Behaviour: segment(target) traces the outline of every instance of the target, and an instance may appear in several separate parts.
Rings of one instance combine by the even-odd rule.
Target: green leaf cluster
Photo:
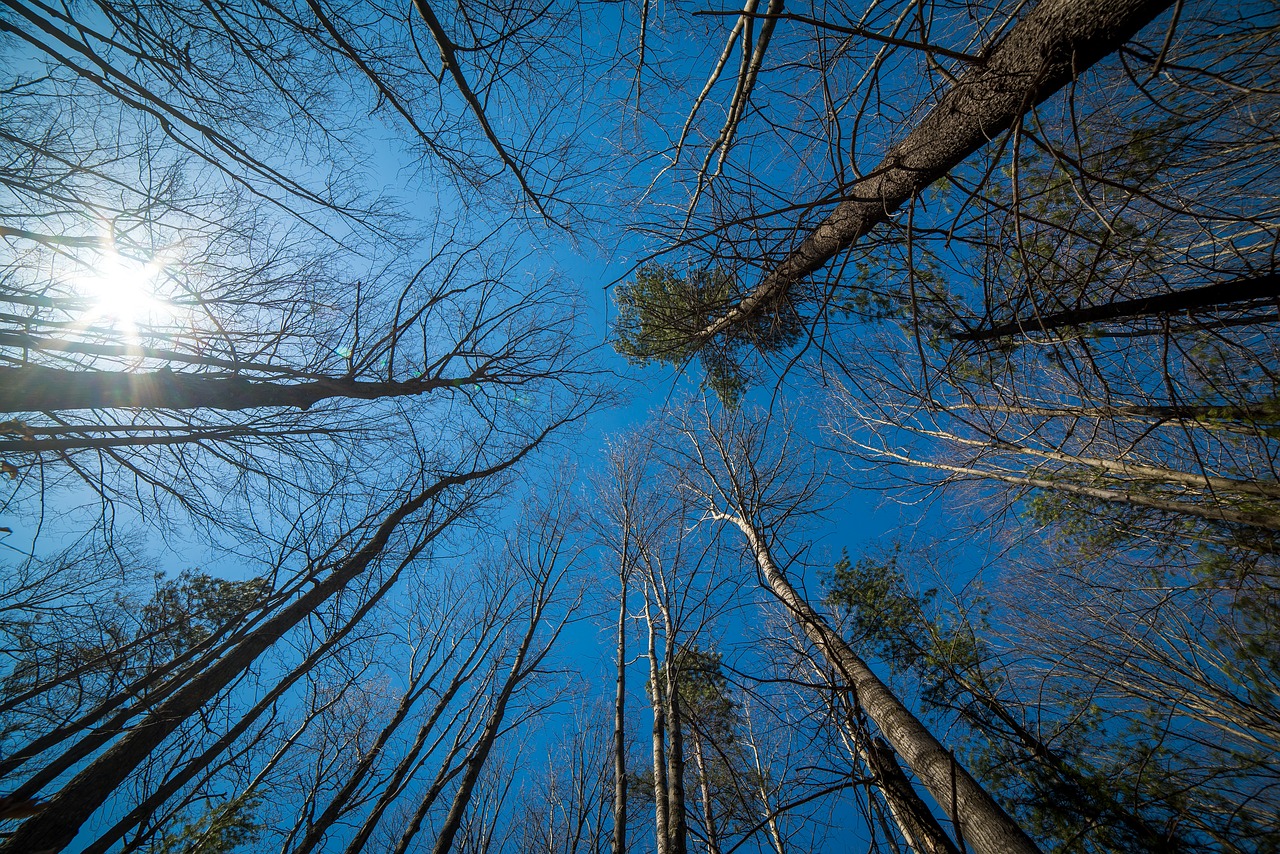
[[[746,364],[753,346],[759,353],[780,350],[794,343],[800,335],[800,320],[788,303],[782,302],[729,333],[699,344],[700,333],[731,308],[740,294],[736,276],[721,267],[694,268],[682,274],[673,266],[653,264],[638,268],[634,279],[617,287],[615,297],[619,313],[613,327],[615,350],[636,365],[655,361],[682,367],[697,358],[706,374],[705,384],[728,406],[736,406],[754,378]]]

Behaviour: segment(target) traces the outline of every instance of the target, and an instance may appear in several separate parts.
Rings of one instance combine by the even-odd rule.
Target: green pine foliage
[[[618,312],[614,327],[614,348],[633,364],[642,365],[654,361],[682,368],[696,358],[705,372],[705,384],[728,406],[737,405],[755,377],[746,362],[756,354],[773,352],[794,344],[800,333],[800,319],[786,303],[764,313],[746,327],[735,330],[733,338],[721,336],[701,346],[694,345],[695,336],[731,306],[740,293],[735,275],[720,267],[693,268],[682,275],[674,266],[651,264],[638,269],[633,280],[619,286],[615,294]]]
[[[149,854],[226,854],[252,846],[259,841],[263,827],[254,814],[261,803],[261,796],[246,792],[220,804],[211,805],[205,812],[176,831],[165,835],[150,847]]]
[[[1116,733],[1104,710],[1088,702],[1075,709],[1056,708],[1029,709],[1036,721],[1026,720],[1021,707],[1005,699],[1016,691],[986,642],[985,612],[978,607],[974,619],[942,606],[936,589],[913,590],[900,566],[901,552],[897,549],[881,559],[862,558],[854,563],[844,554],[826,580],[826,604],[837,611],[853,648],[880,661],[895,677],[918,686],[926,714],[963,726],[952,731],[964,735],[958,751],[966,755],[966,764],[1003,802],[1025,828],[1051,850],[1064,852],[1179,851],[1199,850],[1181,838],[1178,819],[1186,804],[1167,789],[1178,777],[1149,772],[1174,763],[1154,730]]]

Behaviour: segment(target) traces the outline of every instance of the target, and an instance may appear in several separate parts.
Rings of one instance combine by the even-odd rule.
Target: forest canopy
[[[0,852],[581,852],[1263,852],[1280,850],[1280,40],[1275,4],[1110,0],[667,3],[459,3],[28,0],[0,8]]]

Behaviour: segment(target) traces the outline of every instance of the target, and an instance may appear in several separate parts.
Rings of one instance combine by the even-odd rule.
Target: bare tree
[[[856,693],[860,706],[885,739],[927,789],[937,804],[957,823],[966,842],[980,852],[1037,851],[1036,846],[983,787],[968,773],[791,584],[772,556],[781,533],[797,514],[806,512],[820,485],[816,473],[805,478],[803,468],[797,473],[795,451],[783,444],[791,428],[782,430],[780,439],[772,437],[764,422],[737,415],[713,421],[706,408],[677,428],[688,445],[685,454],[694,477],[689,486],[704,504],[707,518],[733,526],[743,534],[764,582],[830,664]]]

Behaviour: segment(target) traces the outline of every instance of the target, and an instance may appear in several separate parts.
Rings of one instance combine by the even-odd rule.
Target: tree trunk
[[[1077,455],[1060,451],[1037,448],[1008,441],[980,426],[969,425],[986,435],[984,439],[971,439],[941,430],[912,430],[925,435],[961,445],[1015,453],[1098,470],[1136,480],[1171,485],[1211,493],[1219,491],[1270,498],[1280,498],[1280,484],[1274,481],[1237,479],[1202,473],[1187,472],[1144,463],[1133,463],[1120,460]]]
[[[693,740],[695,763],[697,768],[706,834],[707,854],[720,854],[720,844],[715,812],[702,742],[701,738],[695,732]]]
[[[1131,319],[1154,315],[1167,315],[1222,307],[1265,299],[1275,300],[1280,298],[1280,275],[1271,273],[1258,276],[1217,283],[1146,297],[1117,301],[1109,304],[1027,317],[987,329],[954,333],[951,337],[956,341],[983,341],[1064,327],[1073,327],[1091,323]]]
[[[878,787],[883,794],[892,816],[911,849],[918,854],[959,854],[958,850],[920,797],[899,765],[892,749],[880,739],[870,739],[863,751],[864,759],[875,776]]]
[[[881,740],[874,738],[856,714],[855,696],[845,691],[829,668],[814,661],[814,668],[819,678],[831,685],[839,693],[827,700],[829,710],[835,718],[847,741],[850,755],[866,767],[889,810],[890,816],[910,849],[917,854],[959,854],[957,849],[902,770],[892,749]]]
[[[420,725],[414,741],[384,784],[378,800],[346,847],[345,854],[361,854],[381,818],[408,780],[435,750],[442,738],[438,738],[422,759],[418,759],[429,736],[461,687],[475,675],[476,669],[471,666],[478,656],[483,658],[488,649],[483,634],[452,678],[448,688],[440,695],[426,721]],[[442,760],[441,769],[429,790],[420,800],[415,816],[406,826],[405,833],[416,831],[428,809],[453,775],[448,773],[448,765],[461,749],[461,730],[458,738]]]
[[[981,403],[950,406],[956,410],[970,410],[1049,419],[1054,418],[1153,420],[1159,425],[1168,423],[1181,427],[1196,427],[1204,429],[1217,429],[1256,436],[1258,426],[1271,427],[1280,423],[1280,411],[1273,406],[1193,405],[1172,406],[1158,405],[1124,404],[1096,406],[1047,406],[992,404]],[[932,404],[930,410],[939,408],[937,404]]]
[[[626,652],[627,578],[624,566],[621,581],[621,588],[617,627],[616,660],[616,688],[613,742],[614,778],[613,829],[611,849],[612,854],[625,854],[626,844],[627,806],[626,802],[627,776],[625,749],[625,708]]]
[[[0,849],[3,854],[26,854],[33,851],[59,851],[74,839],[83,823],[164,739],[247,668],[265,650],[368,567],[379,556],[400,524],[452,487],[497,474],[515,464],[528,451],[528,447],[500,464],[468,474],[445,477],[396,509],[378,527],[368,542],[317,584],[271,618],[228,653],[175,692],[58,791],[41,814],[25,821]],[[455,520],[451,513],[442,523],[423,535],[422,546]]]
[[[494,707],[476,744],[469,753],[463,777],[433,848],[433,854],[447,854],[460,827],[476,784],[501,730],[508,704],[517,687],[537,668],[549,649],[544,649],[526,668],[525,661],[543,615],[543,602],[533,604],[528,625],[506,679],[495,701]],[[404,854],[403,843],[407,840],[401,839],[402,846],[396,849],[396,854]]]
[[[869,173],[843,190],[844,200],[735,306],[691,337],[691,343],[700,347],[716,336],[742,329],[751,318],[789,298],[794,287],[876,226],[889,220],[895,211],[982,148],[1021,117],[1127,41],[1171,3],[1167,0],[1043,0],[984,55],[981,62],[967,70],[920,124]]]
[[[198,757],[190,761],[177,773],[170,777],[109,830],[105,832],[84,850],[81,854],[104,854],[132,828],[156,812],[171,797],[233,744],[264,713],[270,708],[300,679],[309,674],[314,666],[349,634],[394,585],[400,574],[398,570],[378,588],[333,635],[327,638],[297,666],[275,683],[269,692]]]
[[[667,761],[668,810],[669,854],[687,854],[687,820],[684,784],[685,768],[682,711],[679,698],[678,675],[674,669],[674,657],[669,645],[665,662],[666,680],[667,723],[666,727],[668,738]]]
[[[327,398],[368,399],[419,395],[441,389],[454,389],[488,379],[481,370],[460,378],[421,378],[402,381],[374,382],[343,378],[294,383],[252,380],[237,376],[178,373],[166,370],[143,373],[93,371],[73,371],[31,366],[16,368],[0,368],[0,412],[46,412],[86,409],[126,408],[183,410],[205,408],[232,411],[264,407],[283,407],[304,410]]]
[[[920,722],[793,587],[773,561],[767,545],[755,528],[742,517],[713,512],[712,517],[735,525],[745,536],[764,580],[828,662],[846,679],[861,708],[946,814],[956,816],[963,824],[964,840],[979,854],[1039,854],[1039,848]]]
[[[653,763],[653,784],[655,803],[655,832],[656,854],[669,854],[669,807],[668,798],[665,719],[666,702],[662,696],[663,690],[662,672],[658,665],[656,649],[656,628],[652,619],[647,591],[644,611],[648,635],[649,691],[654,720],[652,735]]]
[[[394,713],[367,750],[362,755],[318,818],[310,823],[301,841],[291,849],[291,854],[308,854],[320,844],[328,831],[348,809],[349,802],[374,767],[375,763],[388,743],[408,716],[413,707],[431,685],[439,669],[423,682],[430,662],[430,657],[412,677]]]
[[[1003,474],[969,467],[911,459],[892,453],[893,458],[907,464],[1018,485],[1079,495],[1106,502],[1155,509],[1215,521],[1219,521],[1276,531],[1280,531],[1280,514],[1237,510],[1222,507],[1202,506],[1193,503],[1078,484],[1066,481],[1022,475]]]

